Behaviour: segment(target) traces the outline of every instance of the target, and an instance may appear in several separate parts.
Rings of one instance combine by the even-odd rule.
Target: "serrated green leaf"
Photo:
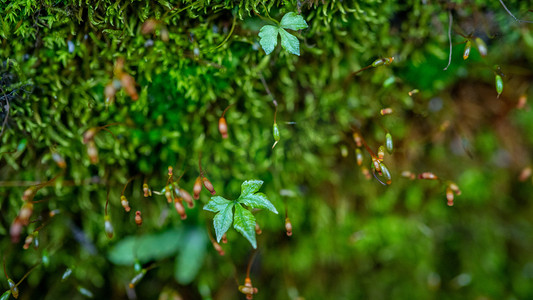
[[[256,223],[255,218],[251,212],[244,208],[240,204],[236,204],[235,206],[234,227],[237,231],[241,233],[245,238],[249,240],[254,249],[258,247],[257,246],[255,231],[255,225]]]
[[[263,183],[263,181],[259,180],[247,180],[249,181],[244,181],[241,186],[241,195],[240,197],[254,193],[258,191],[261,187]]]
[[[231,201],[228,200],[220,196],[213,196],[209,202],[209,203],[204,206],[203,209],[208,211],[215,212],[215,213],[224,210],[226,207]]]
[[[281,27],[285,28],[286,29],[297,30],[304,29],[308,27],[308,25],[301,15],[296,14],[298,13],[292,12],[288,12],[290,13],[285,14],[281,21]]]
[[[279,28],[275,26],[270,25],[266,25],[261,28],[261,29],[259,33],[260,40],[259,42],[262,47],[267,55],[271,53],[275,48],[277,45],[277,40],[278,32]]]
[[[221,242],[220,241],[222,237],[227,231],[230,227],[233,219],[233,210],[234,202],[231,202],[227,201],[229,202],[223,210],[219,210],[221,211],[214,217],[213,221],[216,234],[217,242]]]
[[[291,53],[300,56],[299,40],[294,36],[290,34],[286,31],[280,27],[279,32],[279,33],[281,37],[281,44],[284,49]]]
[[[255,193],[257,194],[252,194],[241,196],[239,199],[239,203],[242,203],[252,208],[266,209],[276,214],[279,214],[273,204],[269,201],[265,194],[261,193]]]

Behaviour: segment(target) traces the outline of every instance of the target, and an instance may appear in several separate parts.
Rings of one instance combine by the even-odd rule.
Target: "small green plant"
[[[300,54],[299,39],[289,33],[284,29],[297,30],[304,29],[308,27],[306,22],[301,15],[294,12],[289,12],[282,17],[281,23],[269,17],[269,19],[276,23],[276,25],[266,25],[262,27],[259,33],[260,43],[266,54],[270,54],[275,48],[278,42],[278,33],[281,37],[281,46],[286,50],[291,53],[299,56]]]
[[[261,187],[264,181],[258,180],[247,180],[241,186],[241,195],[235,200],[228,200],[220,196],[213,196],[209,202],[204,206],[204,210],[211,211],[217,213],[213,220],[217,242],[220,242],[223,236],[229,229],[232,223],[235,229],[245,237],[252,244],[253,248],[257,248],[256,235],[255,228],[256,224],[256,220],[252,212],[242,206],[243,204],[251,208],[267,209],[276,214],[279,214],[274,206],[263,193],[256,193]],[[232,211],[235,207],[235,213]]]

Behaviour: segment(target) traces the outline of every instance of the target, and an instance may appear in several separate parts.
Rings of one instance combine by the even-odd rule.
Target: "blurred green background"
[[[246,299],[237,289],[243,283],[253,249],[246,239],[231,228],[221,257],[210,242],[213,214],[201,209],[211,196],[206,190],[183,221],[163,196],[142,197],[143,182],[160,191],[167,182],[167,167],[172,165],[182,187],[192,192],[201,152],[202,166],[220,196],[237,199],[243,180],[263,179],[262,189],[281,214],[259,211],[254,214],[262,230],[249,276],[259,291],[255,299],[533,299],[533,181],[518,178],[531,163],[533,144],[533,115],[529,104],[519,105],[519,98],[532,98],[533,24],[516,21],[498,1],[321,1],[220,1],[0,0],[0,98],[3,127],[0,148],[0,250],[9,276],[17,283],[32,266],[39,264],[19,286],[20,299],[157,299]],[[287,12],[300,12],[310,27],[295,33],[301,43],[299,58],[278,47],[267,57],[259,44],[258,34],[267,12],[278,21]],[[384,186],[374,179],[367,180],[356,163],[353,130],[360,132],[374,152],[385,142],[385,133],[391,132],[396,150],[384,159],[392,174],[392,185]],[[12,243],[9,231],[22,206],[24,189],[59,175],[52,184],[37,191],[30,225],[23,227],[19,243]],[[122,89],[112,104],[106,103],[103,90],[114,78],[114,65],[124,58],[124,71],[135,78],[139,99],[135,101]],[[111,133],[101,130],[94,137],[100,162],[91,164],[82,136],[90,128],[108,125]],[[518,19],[533,20],[533,2],[508,0],[504,4]],[[278,104],[277,121],[282,139],[273,150],[272,128],[275,108],[261,81],[262,75]],[[479,36],[488,46],[488,55],[482,58],[474,43],[469,59],[463,60],[464,41]],[[457,183],[462,192],[452,207],[447,206],[445,191],[448,180]],[[433,172],[443,181],[411,180],[400,175],[405,170],[415,173]],[[109,216],[115,229],[111,240],[104,233],[104,207],[109,189]],[[350,75],[381,57],[395,57],[393,64]],[[133,290],[127,287],[136,274],[135,261],[150,269]],[[39,227],[39,248],[23,249],[25,237]],[[222,140],[217,121],[230,103],[226,116],[230,138]],[[125,214],[119,199],[127,180],[134,179],[124,190],[133,211]],[[453,16],[451,63],[447,71],[449,14]],[[504,90],[498,99],[494,81],[496,73],[503,75]],[[293,235],[288,237],[285,231],[285,212],[292,222]],[[153,31],[143,34],[142,28],[148,19],[156,25]],[[65,170],[53,161],[53,153],[65,158]],[[135,226],[134,213],[142,210],[143,226]],[[392,107],[392,115],[380,116],[380,108]],[[364,166],[370,167],[370,155],[364,151]],[[6,278],[2,277],[2,291],[10,289]],[[73,270],[69,278],[61,279],[66,269]]]

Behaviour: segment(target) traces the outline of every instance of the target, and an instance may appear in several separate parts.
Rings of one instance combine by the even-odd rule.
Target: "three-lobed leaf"
[[[274,206],[263,193],[256,193],[261,187],[264,181],[258,180],[249,180],[242,183],[241,188],[241,194],[237,200],[231,201],[219,196],[213,196],[209,202],[204,206],[204,210],[211,211],[217,213],[213,220],[217,241],[219,242],[224,234],[227,232],[233,223],[235,229],[245,237],[252,245],[255,249],[257,246],[255,232],[255,216],[247,209],[240,204],[243,204],[251,208],[267,209],[277,214],[279,214]],[[235,207],[235,214],[232,212]]]
[[[277,45],[278,35],[279,34],[281,38],[281,44],[284,49],[291,53],[299,56],[300,54],[299,40],[294,36],[286,31],[285,29],[296,30],[304,29],[308,27],[308,25],[301,15],[294,12],[289,12],[283,16],[279,26],[270,25],[266,25],[262,27],[259,33],[260,40],[259,42],[267,55],[273,51]]]

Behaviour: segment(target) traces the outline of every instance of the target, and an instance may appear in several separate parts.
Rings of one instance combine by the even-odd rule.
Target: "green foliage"
[[[21,299],[82,299],[81,291],[89,291],[95,299],[128,298],[127,282],[151,266],[135,289],[137,298],[240,299],[234,278],[243,279],[251,253],[250,240],[241,238],[241,232],[252,236],[250,212],[264,231],[256,236],[257,250],[249,275],[260,292],[253,299],[459,299],[532,299],[531,180],[517,181],[520,171],[531,164],[533,143],[533,110],[515,108],[520,95],[531,97],[533,31],[530,24],[514,21],[498,1],[350,1],[210,0],[136,1],[4,0],[0,4],[0,124],[6,123],[0,138],[0,253],[5,256],[7,273],[17,282],[46,256],[49,265],[39,264],[19,287]],[[219,194],[235,200],[240,184],[249,177],[264,179],[263,191],[281,214],[257,214],[248,203],[232,204],[228,228],[237,225],[242,231],[227,230],[227,244],[222,244],[224,258],[209,245],[206,226],[214,215],[201,209],[212,200],[204,190],[184,221],[163,197],[143,197],[141,186],[145,181],[155,192],[168,183],[167,167],[172,165],[180,187],[190,191],[198,174],[198,159],[201,153],[204,170]],[[374,152],[389,132],[394,139],[394,153],[383,158],[394,183],[386,187],[365,177],[356,163],[352,130],[358,130]],[[37,191],[29,225],[23,226],[19,242],[11,243],[10,230],[22,207],[24,189],[59,175],[55,182]],[[263,25],[276,27],[275,43],[282,29],[298,43],[300,57],[281,49],[278,55],[266,55],[259,34]],[[106,103],[105,88],[116,79],[115,66],[119,58],[124,59],[123,71],[135,79],[139,100],[133,101],[123,88],[115,94],[115,103]],[[263,21],[259,13],[278,21],[288,14],[304,19],[308,27],[298,33]],[[102,130],[93,137],[100,162],[92,164],[81,136],[89,129],[107,125],[112,134]],[[486,43],[486,55],[474,50],[465,62],[461,32],[474,35],[476,47]],[[528,19],[531,4],[526,1],[508,0],[504,3],[517,17]],[[455,181],[462,190],[453,207],[446,206],[445,182]],[[415,174],[432,171],[443,181],[418,181],[400,176],[405,169]],[[229,104],[233,107],[225,114],[230,138],[222,140],[216,122]],[[452,64],[443,72],[448,59],[448,11],[452,13]],[[23,250],[25,237],[38,229],[40,247]],[[494,65],[500,65],[505,87],[496,99]],[[112,240],[105,235],[105,205],[109,189],[108,215],[115,230]],[[126,213],[119,203],[124,183],[134,177],[124,192],[133,211]],[[394,57],[392,64],[349,75],[387,57]],[[291,220],[294,235],[287,238],[284,227],[285,213]],[[278,140],[273,121],[284,138],[272,151],[272,138]],[[143,226],[134,224],[134,211],[142,210]],[[153,31],[142,33],[147,20],[155,21]],[[378,111],[389,106],[395,113],[382,117]],[[370,154],[363,152],[363,166],[369,167]],[[65,169],[56,162],[57,154],[65,160]],[[73,270],[69,278],[60,280],[66,269]],[[143,263],[134,270],[136,255]],[[4,291],[9,288],[5,278],[0,284]],[[265,91],[263,76],[272,95]],[[272,99],[277,99],[277,117]]]
[[[300,56],[300,44],[297,38],[286,31],[285,29],[298,30],[304,29],[308,27],[306,22],[301,15],[299,15],[294,12],[289,12],[283,16],[281,22],[277,25],[266,25],[262,27],[259,33],[260,43],[262,47],[267,55],[273,51],[277,45],[278,39],[278,33],[281,38],[281,46],[290,53]]]
[[[217,213],[213,220],[217,242],[221,240],[223,236],[228,230],[233,222],[234,228],[246,238],[252,244],[253,248],[257,248],[256,235],[255,228],[256,220],[253,214],[248,210],[242,207],[243,204],[251,208],[266,209],[278,215],[278,213],[275,207],[268,199],[265,194],[257,192],[262,187],[263,181],[257,180],[249,180],[242,183],[240,196],[235,200],[230,201],[220,196],[215,196],[205,205],[203,209],[209,211]],[[235,207],[235,214],[232,212]]]

